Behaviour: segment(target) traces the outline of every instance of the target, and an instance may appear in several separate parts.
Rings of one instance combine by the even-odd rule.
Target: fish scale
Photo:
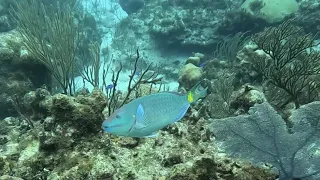
[[[157,96],[150,97],[149,101],[146,101],[141,103],[143,106],[145,110],[145,119],[147,119],[149,123],[150,122],[155,122],[155,123],[164,118],[169,119],[167,118],[174,120],[179,114],[184,107],[189,104],[186,97],[184,96],[178,96],[174,94],[170,93],[162,93],[161,95]],[[154,108],[157,110],[149,110],[152,109]],[[176,103],[172,103],[172,101],[174,102]]]
[[[188,103],[189,105],[187,98],[184,96],[174,94],[167,92],[163,93],[159,93],[158,95],[154,96],[149,96],[147,101],[143,100],[146,98],[142,98],[133,102],[132,101],[132,106],[137,106],[140,104],[142,105],[145,111],[145,115],[144,118],[148,120],[147,121],[151,123],[155,123],[162,119],[170,117],[172,120],[177,117],[182,107],[185,107]],[[172,103],[172,101],[174,102],[176,103]]]
[[[155,95],[146,96],[136,100],[132,101],[133,102],[129,105],[133,107],[138,107],[139,104],[141,104],[144,110],[144,116],[142,122],[145,122],[146,127],[148,127],[148,131],[143,131],[138,128],[133,128],[128,135],[129,135],[133,132],[142,136],[146,136],[151,134],[158,130],[160,126],[162,128],[174,122],[174,120],[180,120],[184,114],[180,111],[185,111],[189,108],[189,103],[186,96],[175,94],[177,93],[163,92],[164,93],[153,94]]]

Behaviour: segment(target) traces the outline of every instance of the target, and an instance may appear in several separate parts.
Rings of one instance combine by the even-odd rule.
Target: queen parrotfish
[[[138,98],[124,105],[118,109],[105,120],[102,124],[104,131],[112,134],[120,136],[133,137],[152,137],[156,136],[157,131],[161,129],[166,126],[176,122],[183,118],[185,114],[190,106],[190,104],[196,101],[200,98],[205,97],[207,93],[207,88],[203,88],[199,82],[198,84],[185,94],[174,92],[162,92],[149,95]]]

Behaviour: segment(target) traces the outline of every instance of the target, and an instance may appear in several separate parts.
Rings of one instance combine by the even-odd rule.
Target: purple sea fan
[[[319,151],[320,145],[320,102],[315,102],[302,106],[293,113],[290,119],[294,124],[292,128],[292,133],[288,131],[285,122],[279,114],[267,103],[262,103],[251,108],[248,115],[243,115],[222,119],[213,120],[211,127],[218,143],[219,148],[223,149],[226,153],[235,158],[249,159],[253,164],[267,163],[272,164],[278,171],[280,180],[301,179],[316,180],[320,179],[320,155]]]

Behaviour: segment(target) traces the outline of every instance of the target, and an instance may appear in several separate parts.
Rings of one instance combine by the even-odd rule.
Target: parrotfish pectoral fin
[[[136,116],[137,122],[143,122],[144,113],[144,109],[142,105],[140,103],[137,109]]]
[[[157,132],[153,132],[153,133],[147,136],[144,136],[150,138],[148,137],[153,138],[154,138],[158,136]]]
[[[136,128],[142,128],[146,127],[146,125],[144,121],[144,109],[142,105],[140,103],[137,109],[135,119],[136,117]]]

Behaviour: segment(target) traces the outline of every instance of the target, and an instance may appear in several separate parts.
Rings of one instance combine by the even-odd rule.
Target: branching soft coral
[[[301,101],[303,94],[307,94],[307,98],[306,102],[312,102],[316,97],[314,92],[318,89],[320,81],[318,77],[320,73],[320,53],[313,50],[314,45],[314,37],[310,34],[303,34],[302,29],[292,25],[292,20],[283,23],[277,27],[271,27],[267,28],[262,32],[255,35],[252,39],[267,56],[255,56],[252,60],[252,64],[255,69],[264,76],[265,81],[270,83],[276,87],[281,89],[289,98],[279,107],[281,108],[285,107],[289,102],[294,102],[297,108],[302,104]]]

